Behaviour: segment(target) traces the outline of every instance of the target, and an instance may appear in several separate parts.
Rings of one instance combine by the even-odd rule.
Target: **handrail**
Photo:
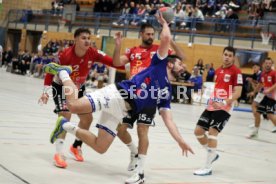
[[[271,19],[269,20],[225,20],[213,18],[207,18],[203,21],[195,19],[190,19],[186,20],[175,18],[174,22],[171,26],[172,33],[174,39],[178,35],[182,35],[189,36],[189,42],[193,43],[195,37],[209,37],[210,39],[209,44],[212,44],[214,38],[223,38],[228,39],[230,45],[234,45],[234,41],[238,38],[242,40],[251,40],[251,45],[252,49],[256,40],[260,40],[260,31],[270,32],[270,25],[276,25],[276,20]],[[76,12],[76,19],[67,24],[68,28],[68,31],[72,31],[72,27],[86,27],[93,28],[95,35],[99,29],[105,29],[109,30],[109,37],[112,30],[122,30],[124,35],[127,35],[127,31],[139,31],[138,27],[129,25],[117,26],[112,25],[112,23],[122,18],[122,15],[118,13],[104,13],[82,12]],[[19,23],[23,23],[25,28],[29,24],[35,24],[35,29],[37,28],[37,24],[41,24],[45,25],[45,30],[48,30],[49,25],[57,25],[57,33],[59,30],[59,21],[62,17],[62,15],[57,16],[53,14],[52,10],[32,10],[33,22],[30,20],[26,20],[22,21],[22,17],[28,13],[28,10],[17,10],[13,9],[9,11],[8,18],[8,23],[15,23],[15,29]],[[190,28],[189,30],[182,30],[177,24],[182,21],[186,21],[186,25],[189,24]],[[154,16],[148,16],[147,21],[160,28]],[[138,17],[135,15],[128,15],[123,17],[128,21]],[[274,45],[275,39],[274,37],[272,40],[272,49],[275,49],[276,46]],[[33,21],[36,17],[36,22]]]

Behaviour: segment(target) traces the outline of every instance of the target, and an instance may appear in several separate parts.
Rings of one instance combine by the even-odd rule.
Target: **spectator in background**
[[[208,10],[207,6],[208,0],[197,0],[196,2],[196,6],[198,6],[202,11],[203,15],[207,15],[206,14]]]
[[[94,12],[102,12],[102,1],[100,0],[96,0],[94,6]]]
[[[3,57],[2,55],[3,59],[2,57],[3,64],[7,67],[11,62],[12,64],[13,53],[11,48],[9,46],[6,52],[5,50],[3,53]]]
[[[215,17],[216,18],[218,23],[216,24],[215,25],[215,31],[218,31],[219,32],[223,30],[224,29],[223,24],[225,21],[226,16],[227,12],[227,8],[224,6],[222,6],[220,10],[215,13],[213,17]]]
[[[10,72],[18,74],[21,73],[22,64],[23,56],[25,52],[20,49],[18,53],[18,56],[17,57],[13,57],[12,62],[12,71]]]
[[[207,73],[206,78],[206,82],[213,82],[214,81],[215,71],[214,66],[213,68],[213,63],[209,64],[206,65]]]
[[[207,3],[206,12],[205,16],[212,16],[214,14],[216,7],[216,0],[208,0]]]
[[[183,64],[183,72],[179,74],[178,79],[177,77],[177,82],[188,82],[189,78],[190,80],[191,74],[187,69],[187,65],[185,64]],[[177,85],[172,85],[172,102],[179,102],[177,101],[184,98],[182,94],[179,95],[180,99],[177,99]],[[181,90],[180,92],[182,92]]]
[[[198,59],[197,64],[194,66],[197,67],[199,70],[199,74],[202,75],[203,75],[204,71],[204,68],[203,59],[199,58],[201,59]]]
[[[193,73],[188,81],[194,84],[193,88],[194,92],[198,92],[201,88],[202,90],[202,85],[203,81],[202,76],[199,71],[200,71],[198,67],[194,67],[193,72]]]
[[[193,8],[192,9],[192,17],[195,22],[194,27],[192,27],[192,31],[193,29],[195,32],[196,28],[196,23],[204,21],[204,16],[201,10],[196,6]]]
[[[193,86],[192,87],[188,87],[187,89],[187,93],[188,99],[187,103],[190,104],[192,103],[192,95],[195,91],[197,93],[198,91],[202,89],[202,85],[203,81],[202,77],[199,72],[199,68],[198,67],[194,67],[193,70],[193,72],[191,76],[188,81],[189,82],[193,84]]]
[[[52,6],[52,11],[54,15],[55,17],[55,15],[59,15],[62,14],[63,9],[63,5],[64,6],[62,1],[54,0],[53,0],[51,4]]]
[[[106,66],[107,65],[105,65],[101,63],[97,63],[95,66],[92,76],[92,82],[93,82],[92,86],[98,86],[98,88],[99,88],[103,87],[103,83],[107,83],[108,81],[108,70]]]
[[[135,26],[140,24],[141,20],[142,22],[146,13],[146,10],[145,5],[141,4],[142,5],[138,4],[135,6],[138,8],[138,12],[136,17],[135,18],[131,23],[131,25],[135,25]]]
[[[179,2],[176,7],[174,9],[174,20],[176,27],[181,28],[183,28],[186,24],[184,21],[184,12],[182,8],[182,6]]]
[[[33,76],[35,72],[36,62],[35,64],[35,59],[38,58],[39,54],[40,53],[42,53],[40,52],[38,53],[32,53],[31,57],[32,57],[29,69],[29,76]]]
[[[262,4],[260,4],[252,3],[250,7],[249,5],[248,14],[248,18],[249,20],[253,20],[253,25],[256,26],[258,22],[258,20],[262,19],[264,15],[264,10]]]
[[[186,5],[186,7],[184,13],[184,20],[186,24],[187,28],[186,26],[186,29],[190,29],[191,27],[191,21],[193,10],[191,5]]]
[[[226,32],[226,31],[230,31],[230,24],[235,23],[236,26],[239,20],[239,19],[238,15],[231,9],[228,9],[227,13],[226,14],[225,21],[223,21],[229,24],[226,24],[222,27],[224,27],[223,31]]]
[[[27,50],[23,53],[20,63],[20,66],[21,74],[24,75],[28,72],[29,67],[30,69],[31,58],[32,60],[31,56]]]
[[[48,43],[43,49],[43,55],[51,55],[52,53],[52,49],[51,44],[52,42],[51,41],[49,42]]]

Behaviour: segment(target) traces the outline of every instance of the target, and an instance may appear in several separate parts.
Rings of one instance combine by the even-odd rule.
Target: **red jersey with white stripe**
[[[145,69],[148,68],[151,62],[151,60],[153,56],[157,51],[159,47],[159,45],[152,44],[151,47],[141,47],[143,46],[134,47],[126,51],[125,55],[126,55],[130,62],[130,77],[132,77],[138,73],[139,73]],[[173,51],[169,50],[169,54]]]
[[[235,86],[239,86],[243,84],[242,74],[241,73],[240,69],[235,66],[236,65],[231,65],[231,66],[227,68],[223,68],[223,67],[217,69],[215,73],[215,89],[208,102],[207,110],[211,111],[220,110],[224,110],[228,112],[229,112],[232,106],[233,105],[225,105],[220,109],[214,109],[212,105],[215,102],[221,102],[226,99],[231,98],[233,91]]]
[[[79,88],[85,81],[94,62],[100,62],[107,65],[112,66],[112,58],[108,56],[103,52],[94,48],[90,47],[87,51],[85,55],[81,57],[76,56],[75,51],[75,46],[72,46],[59,53],[59,64],[62,65],[68,65],[72,66],[73,71],[70,76],[72,80],[75,84]],[[53,79],[53,75],[47,74],[44,81],[44,85],[48,85],[49,87],[51,84]]]
[[[266,90],[273,86],[276,82],[276,72],[275,70],[271,70],[268,72],[263,71],[260,78],[260,81],[263,85],[264,90]],[[276,90],[274,90],[274,91],[268,94],[266,94],[266,96],[272,99],[276,100]]]

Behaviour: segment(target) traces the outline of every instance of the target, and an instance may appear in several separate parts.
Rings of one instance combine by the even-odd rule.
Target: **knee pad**
[[[209,135],[208,138],[209,139],[217,140],[217,136]]]
[[[207,136],[204,134],[200,135],[197,135],[196,138],[199,139],[205,138]]]

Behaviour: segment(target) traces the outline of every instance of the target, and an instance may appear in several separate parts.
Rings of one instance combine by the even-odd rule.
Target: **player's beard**
[[[153,42],[153,39],[150,38],[146,40],[143,40],[144,45],[151,46]]]
[[[171,73],[176,80],[178,79],[179,75],[180,72],[178,72],[173,69],[172,68]]]
[[[271,66],[265,66],[265,69],[268,73],[271,69]]]

